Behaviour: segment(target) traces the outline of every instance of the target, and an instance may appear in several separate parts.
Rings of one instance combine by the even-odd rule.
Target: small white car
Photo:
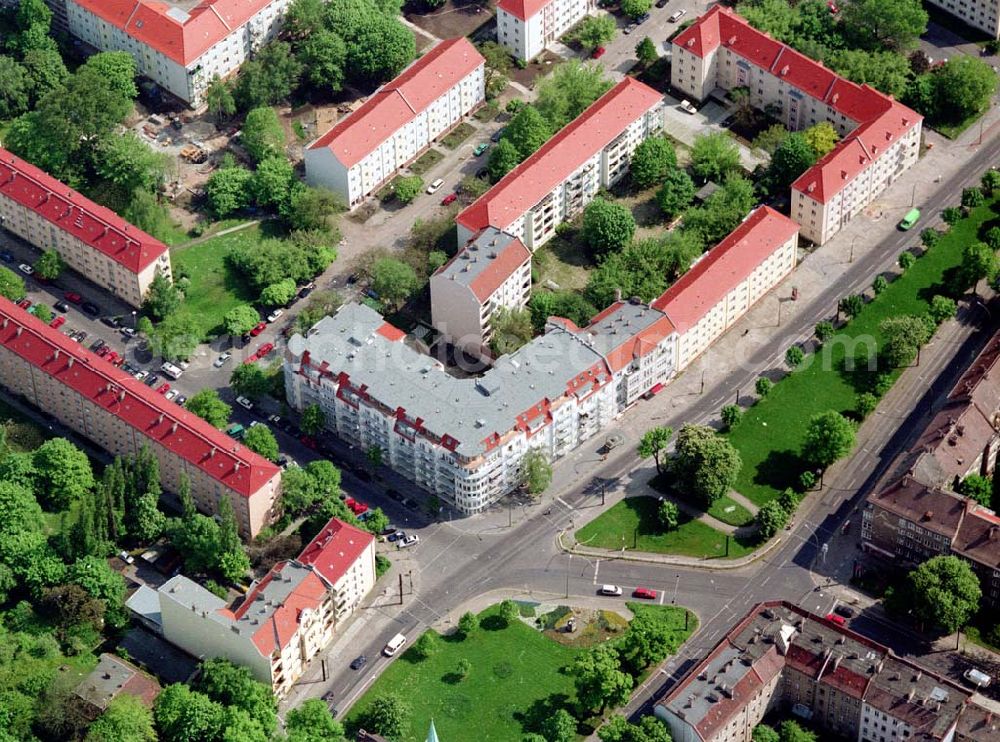
[[[134,376],[137,380],[142,381],[148,376],[148,372],[143,370],[139,370],[141,371],[136,372]]]
[[[232,358],[231,353],[226,352],[222,354],[213,362],[213,367],[220,368]]]
[[[426,193],[430,195],[434,194],[444,183],[443,179],[439,178],[431,183],[426,189]]]
[[[668,18],[668,22],[675,23],[679,21],[687,12],[685,9],[680,9],[671,14]]]
[[[419,542],[419,535],[414,534],[396,542],[397,549],[401,549],[408,548],[415,545]]]
[[[252,410],[254,405],[249,399],[244,396],[238,396],[235,402],[247,410]]]
[[[165,399],[169,401],[173,401],[177,397],[179,393],[176,389],[169,389],[165,395]]]
[[[981,689],[987,687],[991,681],[991,677],[985,673],[975,668],[970,668],[962,675],[967,681]]]
[[[600,591],[599,591],[601,595],[610,596],[621,596],[623,591],[621,587],[614,585],[606,584],[601,587]]]
[[[275,309],[274,311],[267,315],[266,319],[268,323],[272,323],[281,317],[284,313],[282,309]]]
[[[33,267],[29,265],[25,264],[20,264],[18,267],[20,271],[27,275],[33,275],[34,271]]]
[[[688,113],[693,115],[697,113],[697,108],[687,100],[682,100],[680,104],[681,109]]]

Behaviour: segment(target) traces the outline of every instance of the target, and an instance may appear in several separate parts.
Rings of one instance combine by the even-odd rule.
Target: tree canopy
[[[855,428],[852,422],[836,411],[830,410],[812,416],[804,438],[802,454],[803,458],[809,465],[823,469],[827,468],[839,459],[847,455],[854,446],[855,438]]]
[[[727,439],[706,426],[686,425],[678,433],[675,444],[675,457],[672,463],[672,470],[679,487],[707,506],[728,492],[742,468],[742,461],[739,453]]]
[[[228,425],[232,408],[220,398],[218,392],[210,388],[205,388],[200,390],[187,400],[185,407],[190,411],[208,422],[216,428],[223,429]]]
[[[691,166],[694,173],[704,180],[720,181],[727,175],[738,171],[741,166],[739,151],[736,144],[726,132],[714,132],[700,135],[696,138],[691,149]]]
[[[581,232],[583,238],[595,255],[601,256],[621,249],[631,242],[636,227],[634,218],[628,208],[620,203],[597,197],[585,207]]]
[[[632,156],[630,164],[630,172],[633,182],[640,188],[649,188],[663,182],[671,171],[675,171],[677,166],[676,153],[672,144],[663,135],[645,139],[636,149]]]
[[[907,575],[905,591],[908,596],[908,602],[917,618],[929,626],[941,628],[950,633],[959,629],[967,623],[978,609],[982,593],[979,580],[967,562],[955,556],[938,556],[927,560]]]

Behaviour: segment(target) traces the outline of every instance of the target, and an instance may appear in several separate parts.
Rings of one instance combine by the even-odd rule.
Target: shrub
[[[790,367],[795,368],[799,366],[803,362],[805,355],[802,349],[798,345],[792,346],[786,351],[785,360]]]
[[[724,406],[721,410],[721,420],[727,429],[731,429],[737,425],[741,418],[742,414],[742,410],[738,405],[733,404]]]
[[[884,276],[880,275],[875,278],[873,282],[872,288],[875,295],[878,296],[888,288],[888,281]]]
[[[942,220],[950,226],[955,224],[963,218],[963,214],[961,209],[957,207],[947,207],[942,212]]]
[[[905,272],[907,270],[916,262],[916,258],[910,251],[906,251],[901,253],[898,259],[898,264],[901,270]]]
[[[800,488],[804,491],[812,490],[816,483],[816,478],[815,473],[811,470],[805,470],[800,474],[799,481]]]
[[[934,295],[931,300],[929,312],[930,316],[935,323],[939,324],[955,316],[957,311],[957,306],[955,301],[949,297],[941,295]]]
[[[834,327],[832,323],[828,321],[820,321],[815,327],[814,332],[816,337],[821,343],[824,342],[834,334]]]
[[[985,200],[985,197],[982,191],[979,187],[971,187],[963,189],[961,200],[962,206],[966,208],[974,208],[983,204]]]
[[[861,419],[864,419],[874,411],[877,405],[878,401],[877,397],[873,394],[869,392],[863,392],[857,396],[855,404],[855,411]]]
[[[937,244],[942,234],[937,230],[933,228],[926,228],[920,234],[921,242],[925,247],[930,248]]]
[[[766,377],[760,377],[756,380],[755,387],[756,393],[762,398],[766,397],[773,387],[773,382]]]
[[[664,500],[660,503],[657,514],[660,524],[666,532],[677,528],[679,517],[679,510],[677,505],[673,502],[669,500]]]

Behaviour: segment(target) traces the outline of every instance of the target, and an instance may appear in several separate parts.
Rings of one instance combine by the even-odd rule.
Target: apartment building
[[[169,0],[163,3],[152,0],[64,0],[69,33],[99,51],[124,51],[134,56],[138,73],[193,107],[201,106],[206,88],[214,77],[225,78],[231,75],[262,46],[277,36],[290,0]]]
[[[492,318],[498,309],[519,310],[526,307],[531,292],[531,254],[519,239],[492,228],[487,228],[457,252],[455,256],[431,276],[430,283],[432,324],[449,342],[474,355],[486,354],[493,335]]]
[[[642,383],[664,383],[673,374],[673,330],[663,313],[640,304],[619,305],[583,330],[564,320],[550,322],[544,334],[511,354],[502,356],[488,372],[477,378],[451,376],[438,362],[406,344],[404,334],[367,306],[350,303],[318,323],[306,334],[290,338],[284,364],[288,403],[300,410],[315,402],[324,410],[327,429],[352,445],[381,448],[384,462],[418,485],[448,501],[463,513],[478,513],[522,483],[522,459],[529,450],[540,450],[550,461],[563,456],[607,426],[637,394]]]
[[[996,0],[927,0],[930,4],[945,11],[972,27],[984,32],[994,38],[1000,38],[1000,3]]]
[[[676,367],[679,372],[685,368],[746,313],[749,309],[793,270],[796,265],[799,225],[766,205],[754,210],[734,231],[704,255],[677,281],[653,303],[653,307],[664,312],[678,332]]]
[[[56,249],[69,267],[134,307],[140,306],[157,271],[170,279],[171,269],[168,248],[163,243],[129,223],[110,210],[93,202],[31,164],[0,148],[0,226],[42,250]]]
[[[661,94],[635,79],[626,77],[587,109],[456,217],[460,245],[465,243],[489,226],[518,238],[533,252],[554,235],[556,227],[582,211],[601,189],[609,188],[627,172],[632,154],[642,141],[660,132],[663,127],[663,103]]]
[[[500,0],[497,4],[497,40],[517,58],[526,61],[531,60],[573,27],[592,11],[594,4],[592,0]]]
[[[280,562],[244,596],[229,604],[182,575],[174,576],[157,590],[158,604],[148,607],[142,621],[159,623],[164,638],[198,658],[224,658],[249,669],[257,680],[268,684],[279,698],[288,692],[310,663],[332,640],[338,623],[352,613],[375,584],[374,536],[333,518],[297,558]]]
[[[342,195],[352,209],[387,181],[485,101],[485,60],[465,37],[442,41],[391,81],[371,95],[362,105],[305,148],[304,155],[307,181],[313,185],[326,187]]]
[[[193,414],[170,401],[6,299],[0,297],[0,383],[11,393],[17,395],[114,456],[134,456],[145,446],[157,457],[163,489],[176,492],[185,477],[196,505],[204,513],[215,514],[223,497],[231,502],[242,536],[252,538],[275,517],[280,488],[280,469]]]
[[[966,740],[980,742],[996,739],[1000,725],[988,708],[978,703],[988,701],[863,636],[785,601],[759,603],[720,640],[704,659],[654,705],[654,714],[668,725],[674,742],[750,742],[753,729],[769,711],[798,716],[841,738],[869,742]]]
[[[922,116],[869,86],[852,83],[813,60],[751,26],[730,9],[716,5],[672,41],[671,84],[685,95],[703,101],[716,89],[747,88],[754,108],[774,110],[782,123],[792,130],[801,130],[823,121],[831,123],[841,136],[838,146],[792,183],[792,217],[800,224],[803,237],[819,245],[828,240],[918,160]]]

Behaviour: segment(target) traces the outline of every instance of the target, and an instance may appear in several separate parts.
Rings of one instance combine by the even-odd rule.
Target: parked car
[[[495,132],[490,138],[493,143],[499,142],[506,130],[506,127],[503,127]]]
[[[450,193],[443,198],[440,205],[447,206],[456,201],[458,197],[456,193]]]
[[[213,363],[214,368],[220,368],[231,359],[232,356],[231,353],[226,352],[219,355],[217,359]]]
[[[145,379],[143,383],[151,388],[155,386],[159,381],[159,376],[155,374],[149,374]]]
[[[178,396],[178,392],[174,389],[170,389],[165,393],[165,397],[168,401],[172,401]]]
[[[283,310],[279,308],[280,309],[276,309],[267,315],[266,319],[268,323],[273,323],[284,314]]]
[[[118,329],[121,325],[120,318],[112,316],[106,316],[101,318],[101,322],[111,328]]]
[[[388,542],[395,542],[406,538],[407,534],[401,530],[397,530],[386,537]]]
[[[267,327],[267,322],[259,322],[255,327],[250,330],[249,335],[253,337],[259,336]]]
[[[473,153],[476,157],[480,156],[486,152],[489,147],[489,143],[484,142],[479,144],[474,148]]]
[[[855,615],[855,609],[845,604],[837,604],[834,609],[834,613],[835,613],[847,619],[852,619]]]
[[[3,250],[0,254],[0,259],[7,263],[11,263],[14,259],[13,255]]]
[[[135,337],[137,333],[133,328],[127,327],[123,327],[118,330],[127,340]]]
[[[158,394],[165,395],[171,388],[169,382],[165,382],[156,389]]]
[[[302,299],[308,297],[312,292],[315,288],[315,283],[309,283],[301,288],[298,293],[298,298]]]
[[[187,399],[187,397],[183,395],[178,395],[174,400],[175,403],[181,406],[182,406],[186,403]]]
[[[647,12],[640,16],[635,21],[636,25],[640,25],[648,21],[650,17],[650,13]]]
[[[148,376],[148,372],[144,370],[140,370],[133,374],[137,380],[142,381]]]
[[[415,534],[406,537],[396,542],[397,549],[401,549],[408,548],[415,545],[419,542],[419,536]]]
[[[91,316],[96,316],[100,314],[100,308],[96,305],[90,302],[83,302],[81,306],[82,311],[87,314]]]
[[[365,655],[361,655],[356,658],[350,663],[350,668],[356,671],[362,669],[366,665],[367,661],[367,657]]]
[[[687,12],[686,9],[680,9],[672,13],[668,18],[668,22],[673,23],[678,22],[681,18],[685,16]]]
[[[680,102],[680,108],[686,112],[693,115],[697,113],[697,109],[695,106],[685,99]]]
[[[66,318],[62,316],[57,316],[52,319],[50,323],[50,327],[58,329],[60,327],[66,322]]]
[[[18,301],[17,304],[20,308],[27,310],[32,306],[32,301],[26,298],[22,298],[24,299]]]
[[[643,587],[636,587],[631,594],[633,598],[654,600],[658,597],[657,591]]]
[[[658,1],[654,4],[658,8],[664,8],[669,2],[669,0],[656,0]]]
[[[64,313],[68,312],[69,308],[68,304],[64,301],[58,301],[53,305],[56,310],[60,312]]]
[[[599,591],[601,595],[610,596],[621,596],[623,591],[621,587],[614,585],[606,584],[601,587]]]
[[[252,410],[254,405],[249,399],[244,396],[238,396],[236,399],[236,403],[247,410]]]
[[[94,352],[98,351],[106,345],[105,340],[98,338],[90,346],[90,350]]]
[[[593,51],[590,57],[594,59],[598,59],[606,53],[606,49],[602,46],[597,46]]]
[[[637,27],[637,23],[632,22],[623,29],[623,33],[627,35],[631,34]]]
[[[265,358],[269,353],[273,351],[275,347],[273,343],[268,342],[261,345],[258,349],[256,354],[259,359]]]
[[[846,620],[842,617],[834,613],[829,613],[824,617],[829,621],[839,626],[843,626],[846,625]]]
[[[987,687],[991,681],[991,677],[987,674],[975,668],[970,668],[962,675],[967,681],[981,689]]]
[[[442,186],[444,182],[442,178],[437,178],[427,187],[426,192],[428,195],[432,195]]]
[[[64,293],[64,298],[68,301],[74,304],[81,304],[83,300],[81,295],[75,292],[69,291]]]
[[[29,265],[22,263],[18,267],[21,272],[25,274],[30,276],[34,274],[34,269]]]
[[[267,417],[267,422],[273,426],[281,429],[282,423],[282,419],[279,415],[273,414]]]

